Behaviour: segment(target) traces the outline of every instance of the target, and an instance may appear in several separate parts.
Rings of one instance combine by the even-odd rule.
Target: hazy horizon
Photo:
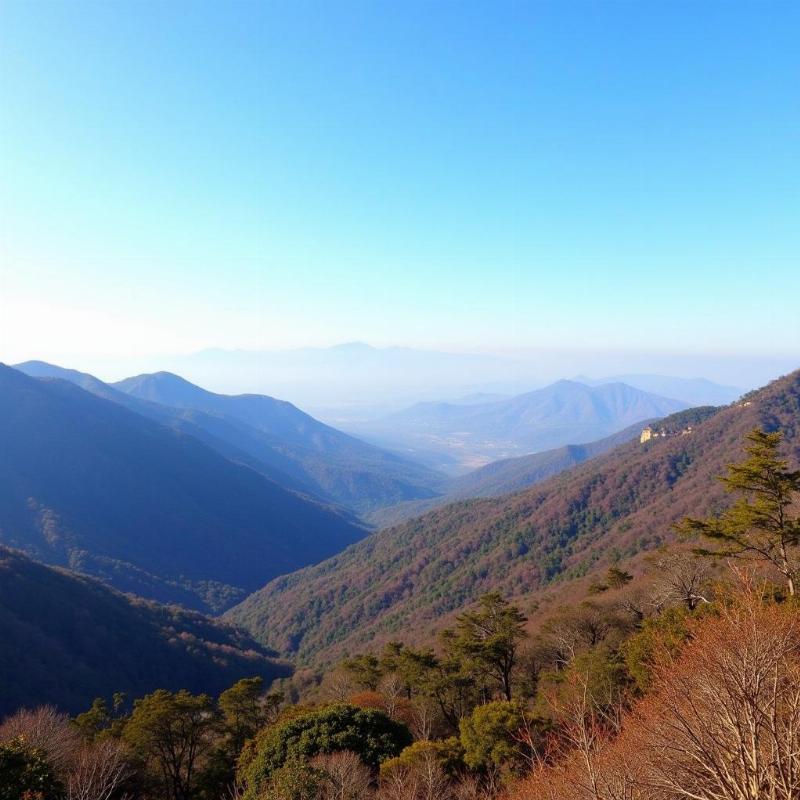
[[[0,360],[10,364],[38,360],[92,374],[108,383],[143,373],[169,371],[212,391],[228,394],[261,393],[289,401],[332,424],[346,423],[354,419],[379,416],[424,401],[455,401],[467,395],[484,393],[510,396],[535,390],[562,379],[585,381],[622,380],[663,396],[679,397],[676,392],[641,379],[663,377],[714,383],[704,391],[697,387],[681,398],[690,402],[694,396],[711,398],[702,402],[730,402],[736,393],[716,389],[747,391],[800,367],[800,357],[726,356],[699,353],[689,354],[615,352],[518,350],[513,352],[462,352],[393,346],[381,348],[358,341],[331,346],[259,351],[214,349],[167,356],[112,357],[78,356],[9,360],[0,352]]]

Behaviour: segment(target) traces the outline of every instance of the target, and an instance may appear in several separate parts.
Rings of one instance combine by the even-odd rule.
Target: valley
[[[387,417],[350,426],[354,433],[453,475],[463,474],[494,461],[550,450],[568,444],[580,445],[612,435],[634,423],[651,418],[661,417],[687,407],[686,403],[640,391],[624,384],[603,384],[594,388],[574,381],[562,380],[547,387],[507,399],[466,404],[421,403]]]

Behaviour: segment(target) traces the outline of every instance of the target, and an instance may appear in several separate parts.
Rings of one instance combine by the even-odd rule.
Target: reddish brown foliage
[[[515,793],[515,800],[796,800],[800,795],[800,617],[795,607],[763,603],[757,592],[749,592],[722,610],[720,617],[707,619],[698,625],[692,641],[675,661],[665,659],[657,668],[656,689],[622,722],[623,733],[615,739],[611,728],[599,724],[595,715],[583,709],[563,721],[564,739],[571,745],[565,756],[554,765],[544,766]]]

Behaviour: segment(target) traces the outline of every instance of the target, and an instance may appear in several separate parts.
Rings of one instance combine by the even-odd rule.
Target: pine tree
[[[780,433],[767,433],[757,428],[748,435],[747,459],[738,464],[728,465],[728,475],[721,479],[728,490],[743,495],[731,508],[719,516],[705,519],[688,518],[678,525],[678,530],[685,535],[698,534],[716,544],[714,548],[696,548],[697,554],[721,558],[742,558],[767,562],[776,568],[785,580],[789,595],[795,595],[799,565],[793,550],[800,542],[800,518],[791,512],[800,492],[800,471],[789,471],[787,462],[778,453],[782,437]]]
[[[478,610],[466,612],[458,616],[455,631],[443,631],[443,640],[447,648],[471,664],[480,676],[498,682],[504,698],[510,701],[512,697],[511,677],[519,644],[525,637],[525,616],[514,606],[509,603],[496,591],[481,596]]]

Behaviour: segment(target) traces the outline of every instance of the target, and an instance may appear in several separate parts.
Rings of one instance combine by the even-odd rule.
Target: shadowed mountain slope
[[[318,421],[290,403],[262,395],[223,395],[207,391],[175,375],[164,372],[130,378],[115,384],[114,388],[134,398],[182,410],[191,422],[275,470],[281,471],[318,496],[361,512],[406,500],[433,497],[443,477],[428,468],[354,438]]]
[[[260,472],[285,488],[305,493],[327,503],[330,499],[320,497],[316,492],[313,483],[304,479],[289,461],[275,449],[273,441],[254,429],[240,422],[190,409],[175,408],[129,395],[101,381],[92,375],[39,361],[27,361],[13,367],[34,378],[55,378],[68,381],[104,399],[112,401],[128,409],[182,433],[193,436],[211,447],[230,460],[246,465]]]
[[[120,594],[95,580],[33,562],[19,552],[0,547],[0,718],[18,708],[50,703],[72,714],[85,709],[97,695],[108,698],[120,690],[132,698],[162,688],[217,694],[242,677],[259,675],[267,681],[291,673],[287,665],[273,661],[270,653],[239,630],[197,614]]]
[[[321,564],[275,580],[230,611],[229,618],[244,625],[258,638],[282,651],[319,664],[411,630],[418,640],[429,638],[448,614],[467,605],[488,590],[498,590],[511,597],[527,596],[553,581],[582,575],[604,560],[630,556],[673,539],[672,524],[688,514],[703,515],[724,507],[730,500],[717,478],[729,463],[740,459],[746,434],[757,426],[784,432],[786,452],[796,464],[800,459],[800,372],[796,372],[709,416],[707,410],[687,410],[659,422],[668,434],[643,444],[635,440],[523,492],[505,497],[456,503],[376,534]]]
[[[34,379],[0,364],[0,543],[14,546],[47,563],[68,566],[105,579],[119,589],[204,610],[220,610],[274,577],[331,555],[364,535],[364,530],[342,514],[289,491],[251,469],[231,462],[193,437],[164,426],[62,380]]]
[[[41,361],[27,361],[21,364],[15,364],[14,368],[34,378],[57,378],[68,381],[93,394],[123,406],[129,410],[200,440],[230,460],[250,467],[278,483],[286,489],[307,494],[323,502],[330,502],[314,494],[314,487],[297,476],[292,476],[281,469],[284,460],[275,453],[271,445],[266,448],[261,459],[248,452],[258,448],[253,438],[258,439],[258,432],[240,423],[190,409],[173,408],[128,395],[87,373],[61,367]]]

